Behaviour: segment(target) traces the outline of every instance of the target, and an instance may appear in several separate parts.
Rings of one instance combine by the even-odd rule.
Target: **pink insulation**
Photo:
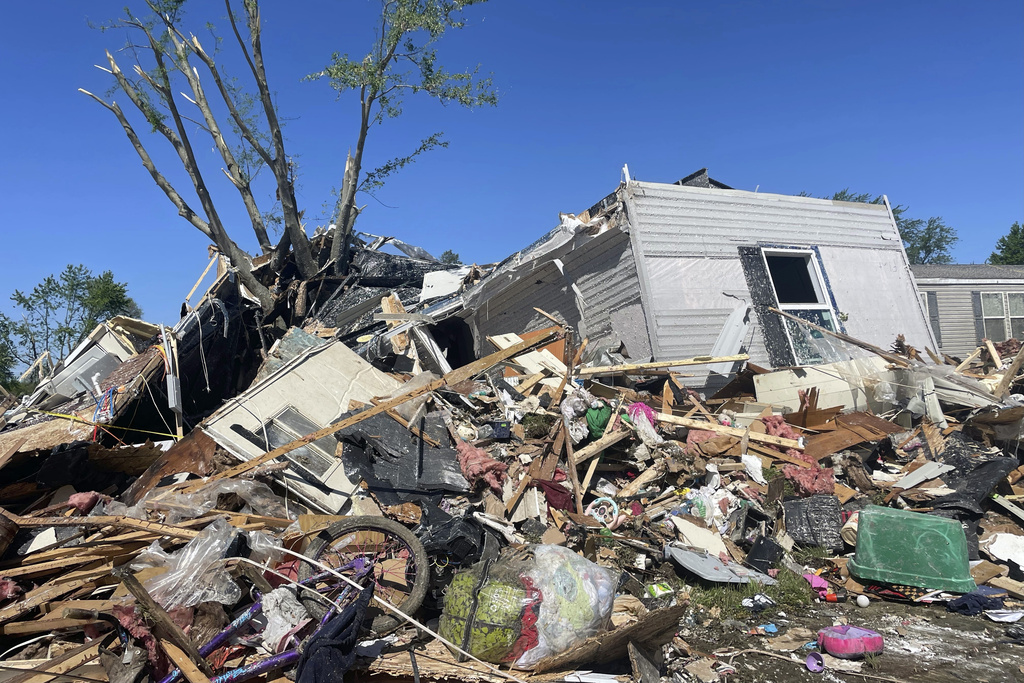
[[[75,508],[82,514],[88,514],[100,499],[100,494],[93,492],[87,492],[83,493],[74,493],[68,498],[68,503]]]
[[[460,441],[456,447],[459,463],[463,474],[470,483],[475,484],[481,480],[485,482],[496,495],[502,495],[502,484],[506,475],[507,465],[491,458],[487,452],[464,441]]]
[[[686,440],[686,444],[685,453],[693,455],[699,452],[695,446],[718,436],[716,432],[707,430],[691,429],[687,431]]]
[[[0,579],[0,600],[4,600],[15,597],[22,593],[22,589],[15,581],[8,579]]]
[[[822,494],[831,495],[835,492],[834,470],[816,467],[806,468],[789,464],[783,467],[783,475],[793,483],[799,496],[808,496]]]

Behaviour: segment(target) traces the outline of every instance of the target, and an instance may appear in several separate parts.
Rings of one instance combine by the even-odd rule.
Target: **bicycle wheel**
[[[353,516],[340,521],[320,532],[306,550],[307,556],[348,576],[354,576],[357,570],[351,566],[361,559],[373,565],[369,574],[375,585],[375,595],[410,615],[421,605],[429,585],[429,566],[424,546],[407,528],[390,519],[373,516]],[[377,633],[393,630],[402,620],[372,601],[365,621]],[[325,603],[307,595],[301,599],[310,615],[321,619],[328,609]],[[304,561],[300,567],[299,576],[303,581],[322,571],[319,567]],[[337,582],[328,577],[317,587],[325,587]],[[333,597],[342,591],[343,585],[325,595]]]

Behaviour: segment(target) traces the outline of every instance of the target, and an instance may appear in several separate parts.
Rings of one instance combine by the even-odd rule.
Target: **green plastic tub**
[[[851,574],[858,579],[962,593],[973,591],[977,587],[970,574],[968,552],[964,530],[959,522],[922,513],[872,506],[859,513],[855,558],[848,565]]]

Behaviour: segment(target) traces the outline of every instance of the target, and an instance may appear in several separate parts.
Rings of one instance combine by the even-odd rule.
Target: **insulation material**
[[[487,452],[464,441],[460,441],[456,446],[459,461],[464,477],[475,485],[478,481],[484,481],[496,495],[502,496],[502,484],[506,475],[507,465],[490,457]]]

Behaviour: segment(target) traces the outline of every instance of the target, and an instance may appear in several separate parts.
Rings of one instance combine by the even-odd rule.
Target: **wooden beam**
[[[198,679],[193,683],[203,683],[205,677],[214,675],[212,667],[205,660],[190,639],[177,624],[173,622],[164,609],[157,603],[134,575],[127,571],[119,571],[119,577],[123,586],[136,598],[136,604],[142,615],[154,625],[154,634],[160,641],[168,655],[188,678],[188,674],[183,660],[188,660],[206,676],[202,679]],[[175,658],[180,654],[185,656]],[[172,653],[172,648],[177,649]]]
[[[574,495],[576,503],[576,510],[577,514],[583,514],[583,493],[578,476],[577,468],[573,453],[572,441],[567,426],[563,421],[564,441],[569,475],[574,491]]]
[[[574,459],[573,464],[577,466],[602,452],[609,447],[617,443],[633,433],[626,428],[606,434],[596,441],[584,447],[574,454]],[[615,418],[614,414],[611,419]]]
[[[1004,399],[1008,393],[1013,380],[1024,363],[1024,344],[1017,353],[993,392],[996,397],[1000,400]]]
[[[641,373],[648,370],[656,370],[682,366],[713,364],[725,362],[732,362],[749,360],[749,354],[739,354],[730,356],[715,357],[709,356],[701,356],[685,359],[670,361],[662,361],[638,364],[626,364],[581,368],[578,374],[582,377],[604,374],[623,373],[629,372],[634,373]]]
[[[135,519],[130,517],[101,515],[88,517],[44,517],[40,518],[24,517],[15,517],[14,521],[21,527],[78,526],[106,526],[123,527],[156,533],[162,536],[190,540],[199,535],[198,531],[160,523]]]
[[[980,356],[983,348],[979,346],[962,362],[954,370],[959,373],[966,369],[972,362]]]
[[[201,670],[196,665],[192,660],[182,649],[172,642],[163,640],[159,643],[169,658],[178,668],[186,679],[191,683],[210,683],[209,677]]]
[[[989,354],[991,359],[994,364],[996,369],[1000,368],[1002,364],[1002,360],[995,348],[993,342],[988,339],[984,339],[985,347]]]
[[[201,488],[211,481],[238,476],[303,446],[356,424],[375,415],[386,412],[414,398],[443,387],[465,381],[509,358],[546,343],[558,336],[558,332],[554,330],[530,340],[518,343],[455,370],[424,386],[383,402],[354,415],[318,430],[206,479],[195,483],[183,489],[182,493],[191,493]]]
[[[705,430],[740,438],[747,434],[748,430],[721,425],[717,423],[665,414],[657,414],[657,419],[661,422],[689,428]],[[789,449],[804,450],[804,445],[801,441],[786,438],[750,432],[748,437],[752,441],[769,444]]]

